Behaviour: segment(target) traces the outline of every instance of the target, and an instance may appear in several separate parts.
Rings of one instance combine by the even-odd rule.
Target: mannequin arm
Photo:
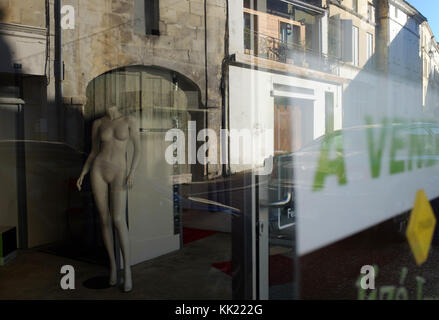
[[[130,137],[133,143],[134,148],[132,161],[130,171],[128,175],[127,182],[128,187],[132,187],[133,183],[134,175],[140,161],[140,156],[141,152],[140,147],[140,140],[139,129],[137,124],[137,120],[133,117],[129,117],[129,123]]]
[[[77,183],[78,190],[82,190],[81,189],[82,182],[84,177],[90,170],[91,165],[96,157],[99,151],[99,146],[98,133],[100,124],[100,120],[98,119],[93,122],[92,131],[92,146],[91,151],[82,169],[82,171],[78,180]]]

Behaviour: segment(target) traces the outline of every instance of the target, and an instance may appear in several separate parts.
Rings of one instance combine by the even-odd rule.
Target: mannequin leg
[[[127,224],[126,221],[126,191],[124,186],[125,182],[124,174],[120,174],[113,182],[111,185],[110,195],[111,197],[110,201],[111,205],[111,213],[113,218],[113,222],[116,229],[119,240],[121,246],[124,264],[124,291],[126,292],[131,291],[132,287],[131,265],[130,252],[130,247]]]
[[[108,202],[108,184],[104,180],[98,170],[100,169],[94,168],[91,173],[91,181],[92,189],[96,205],[99,213],[101,224],[103,239],[109,258],[110,262],[110,275],[109,284],[113,286],[117,284],[117,272],[114,252],[113,239],[112,227],[109,213]]]

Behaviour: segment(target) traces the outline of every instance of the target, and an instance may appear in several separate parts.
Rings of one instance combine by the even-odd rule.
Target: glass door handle
[[[261,203],[261,206],[265,207],[276,208],[281,208],[287,206],[291,201],[292,197],[292,193],[290,192],[288,192],[286,198],[286,199],[278,201],[272,202]]]

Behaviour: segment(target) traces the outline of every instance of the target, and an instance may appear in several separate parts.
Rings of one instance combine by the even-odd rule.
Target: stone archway
[[[92,121],[104,114],[106,109],[112,105],[116,105],[124,109],[128,113],[139,119],[139,126],[145,133],[149,132],[151,136],[158,136],[162,139],[160,132],[164,132],[168,129],[177,127],[186,132],[188,121],[197,121],[197,130],[204,129],[206,120],[206,111],[202,106],[200,89],[192,80],[176,71],[157,66],[147,66],[137,65],[118,68],[107,72],[90,81],[86,90],[87,102],[84,108],[84,116],[86,123],[86,140],[90,135]],[[204,167],[197,165],[181,165],[179,169],[181,173],[191,174],[196,181],[204,176]],[[89,150],[89,141],[84,149]]]

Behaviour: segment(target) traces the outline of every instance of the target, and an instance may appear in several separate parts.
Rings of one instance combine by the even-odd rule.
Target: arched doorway
[[[121,106],[126,112],[139,119],[139,126],[142,132],[161,139],[161,133],[165,132],[170,128],[178,128],[184,131],[187,130],[188,121],[197,121],[197,130],[204,129],[206,112],[201,103],[201,92],[197,85],[185,76],[175,71],[155,66],[130,66],[112,70],[101,75],[90,82],[87,88],[87,102],[84,113],[88,126],[86,124],[86,138],[90,136],[92,121],[104,115],[107,108],[113,105]],[[179,165],[179,171],[183,174],[190,174],[193,181],[201,180],[204,175],[204,167],[197,165]]]
[[[198,130],[205,128],[205,111],[202,107],[200,90],[197,85],[186,77],[174,71],[155,66],[131,66],[113,70],[101,75],[90,82],[87,88],[87,103],[83,114],[87,120],[86,131],[86,139],[90,139],[91,125],[92,121],[104,115],[106,109],[114,105],[120,107],[125,113],[135,117],[139,122],[142,150],[142,156],[133,189],[129,191],[127,201],[128,205],[127,216],[130,232],[133,265],[178,249],[181,245],[181,209],[175,199],[178,194],[178,186],[174,181],[189,182],[202,178],[204,174],[204,167],[200,165],[181,164],[177,166],[169,165],[165,159],[165,152],[170,143],[165,141],[165,135],[168,130],[176,128],[186,132],[189,121],[196,121]],[[130,149],[126,157],[129,161]]]

